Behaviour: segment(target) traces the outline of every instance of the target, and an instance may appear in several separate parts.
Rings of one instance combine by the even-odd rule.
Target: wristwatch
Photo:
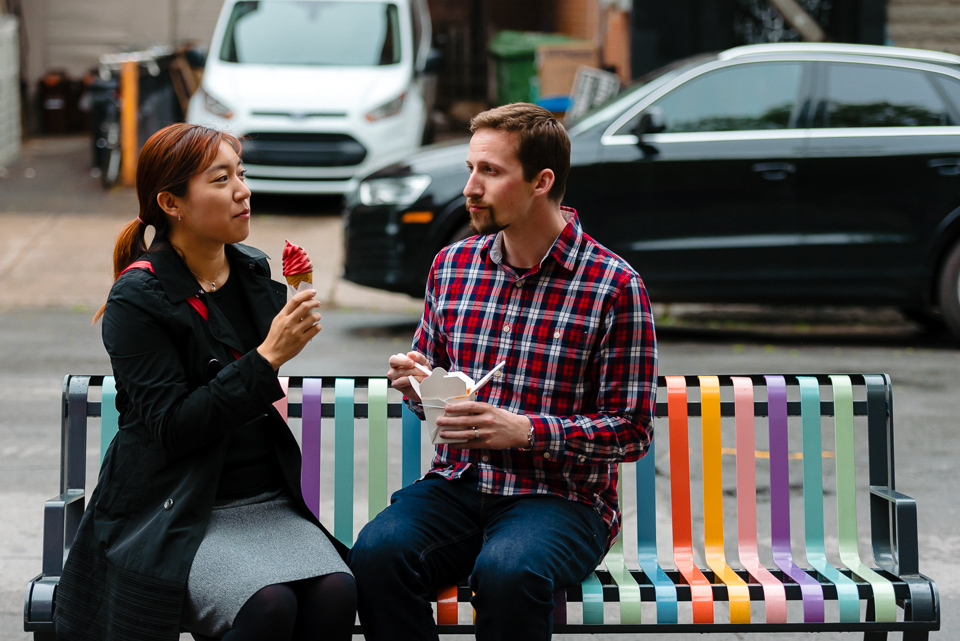
[[[521,451],[527,452],[532,450],[534,446],[534,428],[531,424],[527,436],[527,447],[517,448]]]

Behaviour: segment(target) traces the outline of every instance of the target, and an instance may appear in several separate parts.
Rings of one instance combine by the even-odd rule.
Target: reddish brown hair
[[[178,197],[186,196],[190,180],[208,168],[216,158],[222,142],[229,144],[239,155],[241,151],[240,141],[230,134],[198,125],[179,123],[165,127],[151,136],[141,150],[137,164],[136,185],[139,207],[139,217],[124,227],[119,236],[113,254],[114,278],[117,279],[128,266],[148,251],[144,237],[146,226],[151,224],[155,229],[155,242],[166,237],[169,230],[168,217],[158,204],[157,197],[161,192],[168,192]],[[105,305],[95,314],[94,323],[101,318],[105,309]]]
[[[550,200],[558,203],[563,199],[567,177],[569,173],[571,146],[569,137],[563,125],[556,120],[548,110],[530,103],[512,103],[482,112],[471,120],[470,131],[474,134],[478,129],[486,128],[517,133],[518,144],[517,157],[523,168],[525,180],[532,181],[541,170],[548,168],[553,171],[555,179],[548,196]]]

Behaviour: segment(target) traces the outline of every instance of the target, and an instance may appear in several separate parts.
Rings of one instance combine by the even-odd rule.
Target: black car
[[[572,164],[564,203],[577,209],[585,231],[632,264],[642,277],[654,302],[690,302],[895,305],[914,318],[943,324],[960,334],[960,57],[929,51],[854,45],[786,44],[747,46],[681,61],[649,75],[571,126]],[[345,278],[363,285],[422,296],[428,268],[438,249],[471,233],[461,191],[467,180],[465,144],[430,148],[368,176],[345,202]]]

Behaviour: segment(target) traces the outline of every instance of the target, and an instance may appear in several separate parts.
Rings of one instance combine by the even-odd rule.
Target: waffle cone
[[[296,274],[284,275],[288,285],[296,289],[301,282],[306,282],[312,285],[312,271]]]

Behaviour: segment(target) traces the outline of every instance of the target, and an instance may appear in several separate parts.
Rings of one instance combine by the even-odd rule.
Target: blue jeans
[[[476,473],[472,471],[452,482],[434,475],[394,493],[391,504],[363,529],[348,559],[357,581],[360,619],[366,641],[439,639],[429,599],[432,591],[470,577],[478,640],[524,640],[549,639],[552,631],[553,589],[577,584],[596,568],[605,551],[609,530],[596,510],[586,505],[551,496],[502,497],[479,492]]]

